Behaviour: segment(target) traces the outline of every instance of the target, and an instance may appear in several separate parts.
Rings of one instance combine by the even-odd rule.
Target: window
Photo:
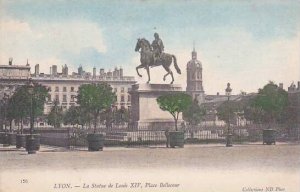
[[[57,87],[59,86],[55,87],[55,92],[59,92],[59,87]]]
[[[124,99],[124,95],[122,95],[121,98],[121,102],[122,102],[126,101]]]
[[[75,91],[74,87],[71,87],[71,92],[74,92]]]
[[[53,91],[52,90],[52,88],[50,87],[48,87],[49,92]]]
[[[125,91],[124,87],[121,87],[121,93],[124,93],[124,89]]]
[[[67,102],[67,95],[63,95],[63,102]]]
[[[128,100],[126,101],[131,102],[131,97],[132,96],[128,95]]]
[[[75,95],[71,95],[71,102],[75,102],[75,98],[76,96]]]
[[[65,87],[63,87],[63,92],[67,92],[67,88]]]
[[[55,95],[55,100],[59,102],[59,95]]]

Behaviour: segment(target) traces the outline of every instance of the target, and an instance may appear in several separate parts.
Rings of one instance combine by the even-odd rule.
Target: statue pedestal
[[[156,99],[160,96],[164,94],[182,92],[182,88],[181,85],[167,84],[134,84],[130,92],[131,96],[131,117],[134,125],[138,127],[138,129],[149,129],[151,128],[157,130],[164,130],[168,127],[174,127],[174,120],[172,115],[168,111],[164,111],[160,109]],[[178,119],[178,124],[182,123],[182,115],[181,113]]]

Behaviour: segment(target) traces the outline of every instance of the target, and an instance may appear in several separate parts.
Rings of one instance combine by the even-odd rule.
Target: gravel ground
[[[237,145],[228,149],[222,145],[186,145],[185,148],[176,148],[174,149],[161,147],[127,148],[106,148],[101,152],[90,152],[83,150],[65,150],[61,148],[56,148],[42,147],[41,151],[34,155],[29,155],[23,150],[18,150],[12,151],[12,147],[8,150],[0,149],[1,160],[0,165],[0,170],[23,169],[42,169],[46,168],[59,169],[74,169],[97,168],[162,168],[178,168],[213,169],[238,169],[251,167],[252,168],[275,169],[284,169],[293,170],[297,167],[300,167],[300,145],[290,145],[282,144],[266,146],[268,145],[255,144],[257,145]]]
[[[63,182],[68,183],[74,187],[67,191],[109,191],[113,192],[118,191],[139,191],[128,187],[120,189],[115,188],[109,189],[107,188],[94,190],[83,189],[85,183],[107,184],[112,181],[115,186],[117,182],[124,182],[128,185],[133,181],[140,181],[144,187],[147,182],[157,183],[158,187],[161,181],[172,183],[179,184],[179,187],[173,188],[160,187],[151,189],[151,191],[199,191],[200,188],[204,191],[232,191],[251,192],[257,189],[262,188],[264,192],[267,192],[266,187],[270,186],[274,187],[273,192],[278,186],[277,191],[294,192],[300,192],[300,145],[279,143],[279,144],[267,146],[258,143],[249,145],[236,145],[228,149],[222,145],[187,145],[183,148],[168,149],[162,146],[161,147],[121,148],[106,148],[101,152],[90,152],[83,150],[68,150],[61,148],[57,148],[42,146],[41,151],[34,155],[29,155],[23,150],[15,150],[11,147],[7,148],[0,147],[0,191],[23,191],[27,188],[25,191],[63,191],[63,189],[54,189],[55,184]],[[22,178],[28,179],[30,184],[25,185],[19,183]],[[42,186],[37,183],[44,183]]]

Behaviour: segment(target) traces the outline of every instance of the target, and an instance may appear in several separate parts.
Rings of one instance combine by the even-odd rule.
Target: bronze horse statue
[[[140,59],[141,64],[140,65],[136,67],[137,74],[141,77],[143,76],[139,73],[138,69],[142,68],[146,69],[148,75],[148,79],[147,83],[151,82],[150,81],[150,74],[149,67],[154,67],[162,65],[162,66],[167,72],[168,73],[164,75],[163,79],[165,82],[166,77],[170,74],[172,78],[171,85],[174,81],[173,72],[171,71],[170,66],[172,64],[172,60],[174,62],[174,66],[178,74],[181,74],[181,71],[177,64],[177,61],[175,55],[170,54],[166,53],[162,53],[159,60],[155,63],[154,62],[154,58],[152,49],[150,44],[148,40],[147,40],[143,38],[142,39],[138,39],[135,49],[136,52],[139,51],[141,56]]]

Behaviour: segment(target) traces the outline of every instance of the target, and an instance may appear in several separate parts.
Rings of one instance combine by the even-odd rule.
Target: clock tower
[[[197,60],[197,53],[195,50],[195,48],[193,48],[192,54],[192,58],[187,64],[187,83],[186,92],[190,95],[191,95],[193,99],[197,99],[199,104],[199,105],[204,102],[204,92],[202,83],[202,66],[201,62]]]

